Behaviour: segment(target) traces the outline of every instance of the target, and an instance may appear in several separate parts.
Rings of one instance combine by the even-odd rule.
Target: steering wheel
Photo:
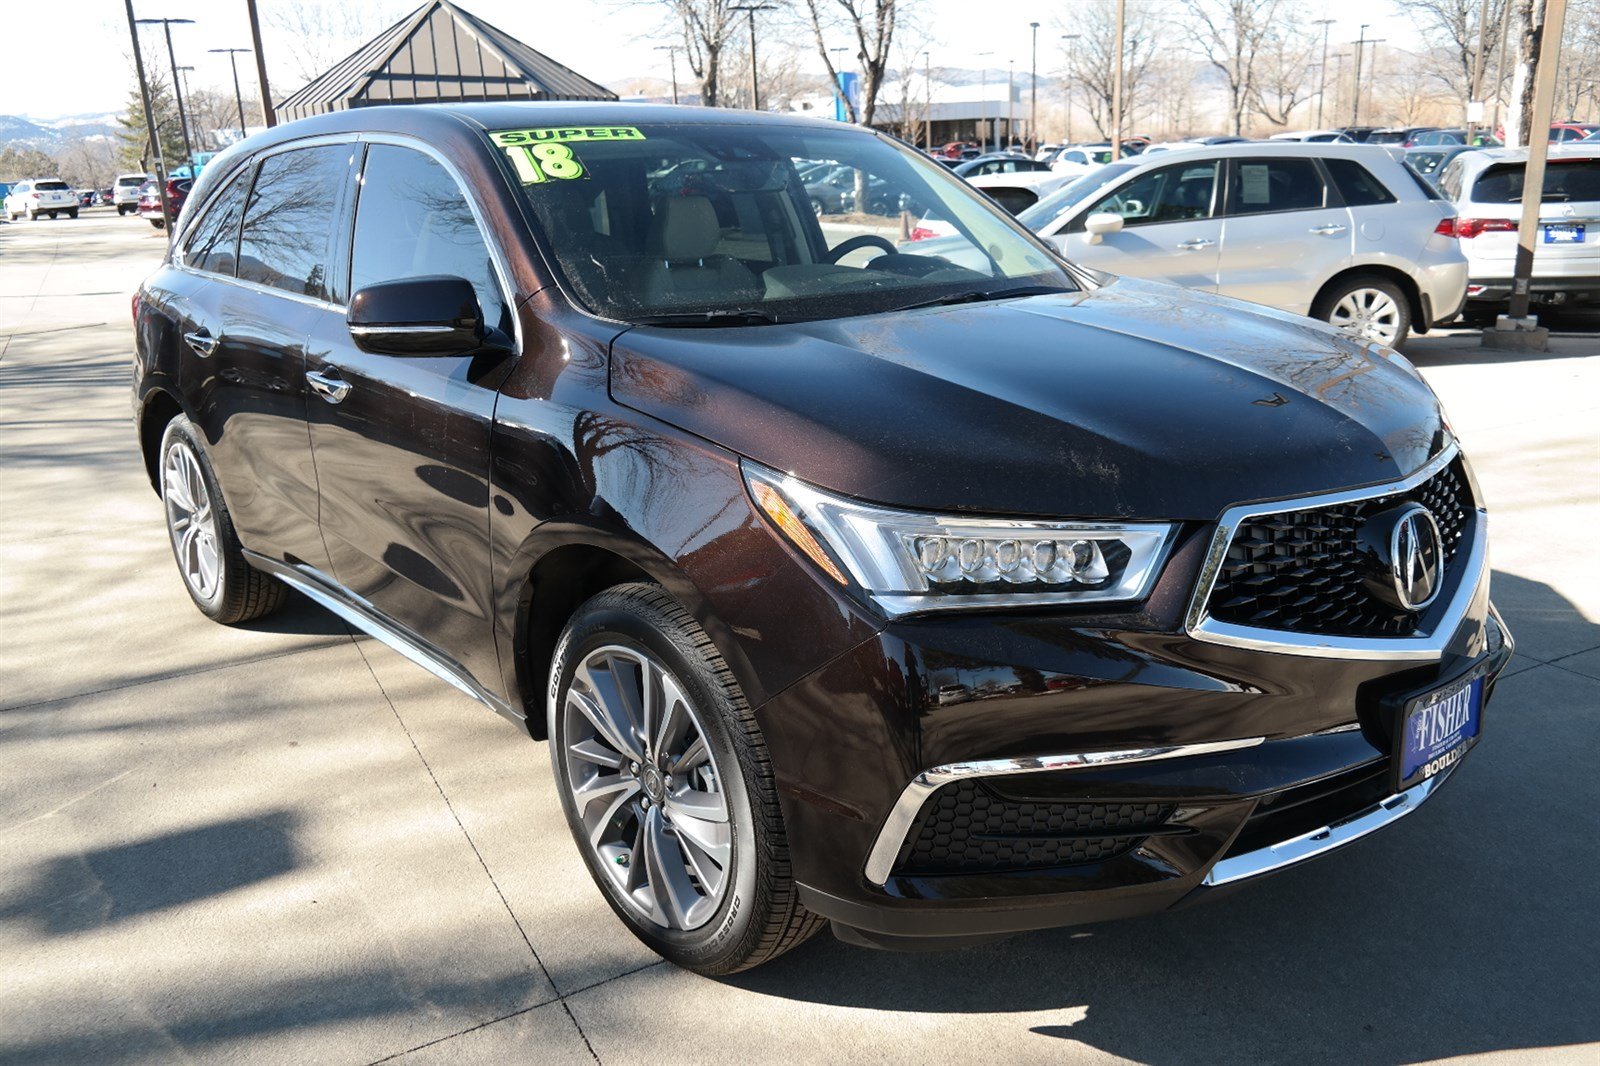
[[[830,250],[824,258],[824,262],[835,265],[841,259],[852,252],[863,248],[875,246],[881,247],[888,254],[896,254],[899,250],[887,239],[877,234],[864,234],[851,237]]]

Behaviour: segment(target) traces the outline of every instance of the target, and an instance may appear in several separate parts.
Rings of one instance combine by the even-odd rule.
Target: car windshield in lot
[[[1542,201],[1573,202],[1600,201],[1600,159],[1550,159],[1544,176]],[[1522,199],[1525,176],[1525,163],[1517,162],[1491,165],[1477,179],[1473,187],[1472,200],[1483,203],[1517,203]]]
[[[919,304],[1074,288],[1068,273],[1047,252],[945,169],[888,140],[854,131],[788,127],[663,124],[593,130],[516,130],[493,133],[526,197],[541,237],[579,301],[599,316],[647,325],[756,324],[875,313]],[[967,254],[958,259],[899,252],[907,212],[913,219],[929,212],[949,221]]]

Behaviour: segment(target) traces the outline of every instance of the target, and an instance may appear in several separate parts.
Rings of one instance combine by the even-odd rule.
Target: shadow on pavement
[[[1118,1056],[1154,1063],[1262,1061],[1408,1061],[1512,1049],[1558,1047],[1600,1040],[1600,974],[1592,959],[1600,912],[1600,783],[1590,754],[1600,747],[1600,682],[1544,667],[1504,678],[1485,718],[1485,741],[1435,801],[1391,830],[1306,867],[1290,870],[1213,903],[1143,919],[1033,933],[977,949],[924,954],[895,954],[848,948],[825,935],[765,968],[727,979],[729,984],[773,997],[895,1012],[980,1013],[1069,1012],[1070,1024],[1031,1024],[1032,1033],[1076,1041]],[[1519,640],[1536,651],[1537,620],[1599,632],[1571,603],[1543,583],[1496,573],[1497,600]]]

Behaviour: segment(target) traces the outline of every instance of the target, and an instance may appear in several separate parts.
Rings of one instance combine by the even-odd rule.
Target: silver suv
[[[1467,263],[1454,233],[1454,209],[1387,151],[1356,144],[1245,143],[1180,149],[1105,165],[1017,216],[1072,261],[1097,270],[1171,282],[1319,318],[1353,334],[1392,346],[1457,316],[1466,297]]]
[[[113,188],[113,202],[119,215],[138,212],[139,189],[147,181],[152,180],[152,176],[144,173],[129,173],[116,176]]]

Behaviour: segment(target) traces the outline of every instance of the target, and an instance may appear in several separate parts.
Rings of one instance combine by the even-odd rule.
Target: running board
[[[519,724],[527,717],[478,684],[460,664],[422,644],[352,593],[329,580],[312,568],[288,564],[246,549],[242,552],[252,566],[274,577],[460,691]]]

